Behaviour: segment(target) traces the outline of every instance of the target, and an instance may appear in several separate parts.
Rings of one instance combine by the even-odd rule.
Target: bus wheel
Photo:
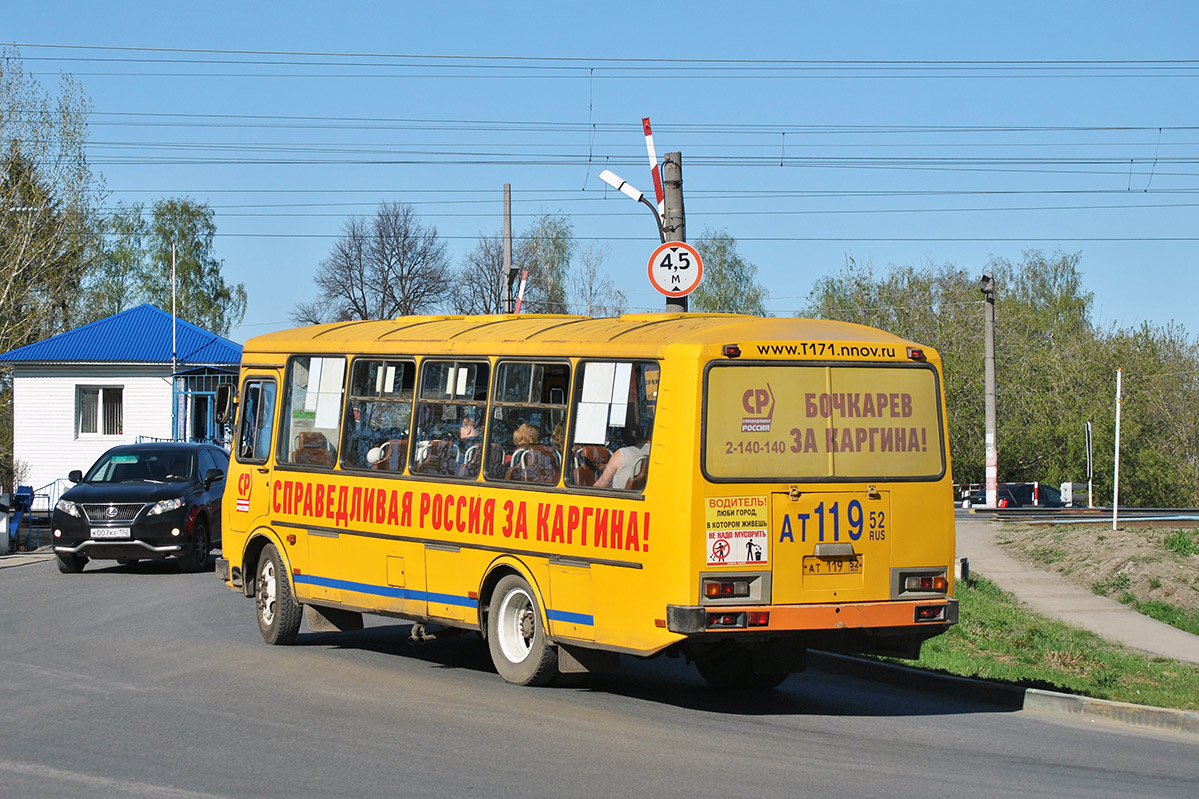
[[[500,580],[493,595],[488,614],[488,642],[491,656],[498,673],[508,682],[523,685],[546,685],[557,676],[557,649],[547,642],[541,614],[532,589],[524,579],[515,575],[508,575]]]
[[[56,559],[58,568],[61,573],[68,574],[74,574],[82,572],[85,565],[88,561],[88,557],[67,553],[56,553]]]
[[[778,686],[790,675],[785,672],[759,672],[755,670],[751,653],[746,651],[734,651],[705,656],[695,661],[697,669],[704,680],[714,687],[725,689],[770,689]]]
[[[287,576],[284,571],[281,557],[273,545],[269,544],[261,552],[256,575],[256,602],[258,626],[265,641],[273,645],[285,645],[295,642],[302,618],[302,608],[294,599]]]

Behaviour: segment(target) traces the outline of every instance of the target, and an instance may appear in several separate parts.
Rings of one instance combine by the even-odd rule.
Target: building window
[[[97,387],[79,386],[78,391],[78,435],[103,435],[116,436],[123,435],[123,387]]]

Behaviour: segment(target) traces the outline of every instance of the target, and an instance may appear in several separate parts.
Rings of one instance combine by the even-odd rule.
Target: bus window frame
[[[350,353],[333,353],[295,352],[288,354],[282,369],[282,378],[283,386],[282,399],[277,399],[281,407],[291,408],[292,380],[292,371],[296,360],[302,358],[341,359],[344,365],[341,388],[341,399],[336,440],[339,447],[344,423],[349,375]],[[288,416],[283,414],[280,409],[274,448],[275,468],[290,471],[313,472],[323,474],[340,470],[341,453],[337,451],[332,465],[300,464],[282,458],[281,453],[285,441],[290,445],[289,432],[284,429],[288,424]]]
[[[409,400],[408,431],[410,442],[412,425],[415,414],[419,386],[418,382],[420,363],[416,356],[410,355],[353,354],[348,356],[345,385],[343,392],[343,405],[339,435],[338,462],[341,470],[348,473],[361,474],[377,477],[397,478],[408,474],[409,458],[405,455],[397,470],[377,469],[370,466],[356,466],[347,462],[348,443],[347,438],[350,432],[350,427],[347,421],[351,402],[355,399],[359,400],[400,403],[405,400],[385,400],[380,397],[366,397],[353,394],[353,376],[354,370],[359,362],[403,363],[412,369],[413,380],[412,395]]]
[[[409,442],[406,469],[403,473],[415,479],[434,481],[448,480],[460,483],[478,482],[483,472],[483,461],[481,457],[478,471],[473,475],[446,474],[418,471],[416,459],[418,450],[417,431],[420,424],[420,406],[424,403],[439,405],[471,406],[480,405],[473,417],[476,422],[482,420],[484,427],[479,438],[479,447],[485,447],[487,428],[495,371],[493,356],[481,355],[460,356],[452,353],[443,355],[422,355],[419,360],[414,391],[412,418],[409,433]],[[465,365],[485,366],[489,371],[486,383],[486,395],[484,400],[459,400],[421,397],[427,368],[432,364],[451,364],[456,368]],[[449,441],[457,447],[460,439],[454,438]],[[476,381],[475,388],[477,394],[478,386]],[[446,439],[438,438],[427,441]]]
[[[571,411],[574,383],[577,367],[568,357],[549,357],[523,356],[497,356],[493,366],[492,383],[488,397],[485,453],[481,473],[485,482],[506,487],[533,488],[542,490],[566,488],[573,490],[574,486],[564,486],[566,456],[568,452],[566,441],[573,422]],[[496,412],[507,408],[530,408],[561,409],[563,414],[563,451],[560,455],[556,480],[552,483],[546,483],[487,476],[487,453],[492,452],[495,445],[505,449],[505,443],[494,441]],[[526,402],[507,402],[499,399],[499,381],[502,367],[509,364],[525,364],[533,366],[566,366],[567,372],[566,401],[562,404],[544,403],[530,404]],[[541,437],[552,439],[552,431],[543,431]],[[504,470],[505,476],[508,470],[506,466]]]
[[[947,459],[943,397],[939,370],[932,363],[826,361],[724,360],[711,360],[704,367],[701,384],[699,455],[701,473],[705,481],[716,484],[759,483],[784,484],[797,483],[913,483],[920,482],[935,483],[943,480],[947,472]],[[929,370],[933,373],[937,416],[937,425],[941,470],[933,475],[859,476],[824,475],[808,477],[716,477],[709,472],[707,464],[709,373],[714,368],[743,368],[753,366],[788,367],[884,368]]]
[[[244,458],[240,455],[242,427],[244,421],[246,389],[252,383],[259,383],[259,414],[261,410],[261,384],[269,382],[275,386],[274,406],[271,411],[272,415],[278,410],[279,400],[278,376],[273,374],[257,374],[247,373],[243,379],[239,388],[239,400],[234,431],[233,454],[238,464],[257,465],[266,464],[274,454],[276,442],[272,441],[265,456],[261,458]],[[275,436],[275,425],[267,424],[271,431]]]
[[[585,365],[589,363],[613,363],[652,364],[657,367],[659,375],[659,386],[661,386],[663,368],[662,359],[645,357],[619,358],[609,358],[594,356],[577,358],[572,376],[572,390],[569,404],[570,412],[566,438],[564,442],[564,462],[560,481],[566,491],[594,496],[599,495],[627,498],[644,498],[648,485],[638,489],[620,489],[609,487],[586,486],[567,482],[565,460],[573,450],[578,414],[577,412],[583,386],[579,376],[585,373]],[[650,455],[653,451],[653,440],[657,434],[657,415],[658,396],[654,400],[654,417],[651,430],[650,443]],[[616,453],[609,450],[609,458]]]

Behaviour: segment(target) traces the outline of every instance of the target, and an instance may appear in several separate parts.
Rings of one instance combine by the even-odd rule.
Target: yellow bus
[[[244,347],[239,384],[216,402],[234,426],[233,454],[224,502],[225,531],[218,575],[230,589],[255,599],[260,633],[272,645],[294,642],[303,618],[314,631],[361,629],[365,613],[410,620],[414,637],[473,629],[485,638],[498,673],[513,684],[547,684],[559,674],[613,669],[622,656],[683,655],[714,685],[771,687],[803,668],[807,649],[917,658],[922,642],[955,624],[953,504],[939,356],[932,350],[877,330],[845,323],[714,314],[632,314],[614,318],[536,315],[406,317],[305,327],[252,338]]]

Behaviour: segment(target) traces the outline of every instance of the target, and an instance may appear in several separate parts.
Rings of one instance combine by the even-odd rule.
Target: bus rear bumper
[[[667,610],[667,629],[672,632],[687,635],[711,633],[725,634],[738,631],[765,633],[850,630],[895,630],[904,628],[937,627],[942,630],[958,622],[958,601],[949,598],[896,601],[804,605],[690,606],[668,605]]]

